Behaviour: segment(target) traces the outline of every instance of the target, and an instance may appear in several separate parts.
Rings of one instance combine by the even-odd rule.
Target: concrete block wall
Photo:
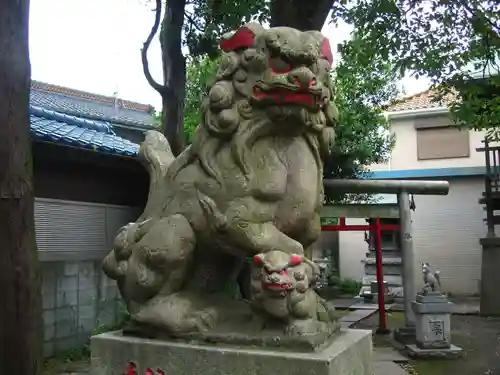
[[[66,350],[80,346],[86,343],[93,330],[99,327],[117,324],[123,315],[123,307],[117,291],[115,282],[107,278],[101,270],[101,261],[91,260],[84,261],[42,262],[42,292],[43,314],[45,332],[44,341],[44,356],[49,357]]]

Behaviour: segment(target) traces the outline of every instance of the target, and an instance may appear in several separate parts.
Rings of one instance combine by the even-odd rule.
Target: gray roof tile
[[[31,105],[48,109],[55,111],[96,120],[101,120],[138,127],[149,127],[153,125],[154,117],[154,108],[151,106],[107,96],[99,95],[36,81],[32,81],[30,101]]]
[[[57,112],[47,109],[30,105],[30,123],[32,136],[37,140],[92,150],[100,152],[124,156],[138,156],[139,145],[120,137],[115,134],[110,123],[106,122],[89,120]]]

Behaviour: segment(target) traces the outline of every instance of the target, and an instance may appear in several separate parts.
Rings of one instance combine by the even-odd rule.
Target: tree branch
[[[157,32],[160,24],[161,18],[161,11],[162,7],[161,0],[156,0],[155,20],[149,35],[143,45],[143,47],[141,50],[141,54],[143,69],[144,74],[149,84],[161,95],[165,90],[165,86],[160,84],[155,81],[150,72],[148,59],[147,56],[147,52],[151,43],[153,38]]]
[[[470,13],[472,17],[480,17],[483,21],[491,26],[493,32],[494,32],[498,35],[500,32],[500,25],[498,25],[486,15],[486,12],[482,9],[475,9],[468,4],[468,1],[461,1],[460,4]],[[482,8],[479,5],[478,8]]]
[[[271,22],[270,21],[271,27],[282,26],[286,26],[298,29],[302,31],[311,30],[321,30],[329,13],[334,3],[334,0],[317,0],[313,1],[297,0],[272,0],[270,4]]]
[[[194,28],[200,32],[204,33],[204,30],[197,25],[195,21],[190,14],[186,11],[184,13],[185,17]]]

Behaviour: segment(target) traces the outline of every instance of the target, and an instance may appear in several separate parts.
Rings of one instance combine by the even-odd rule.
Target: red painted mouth
[[[316,107],[319,106],[320,101],[318,95],[308,92],[299,92],[291,91],[284,89],[276,89],[268,90],[264,91],[258,87],[254,87],[253,92],[254,98],[259,99],[265,99],[269,98],[273,100],[274,103],[283,104],[299,104]]]
[[[292,289],[292,283],[264,283],[264,286],[266,289],[278,291],[288,290]]]

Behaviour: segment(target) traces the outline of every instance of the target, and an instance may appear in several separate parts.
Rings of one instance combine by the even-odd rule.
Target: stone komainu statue
[[[422,294],[435,293],[441,293],[440,271],[438,270],[433,271],[429,263],[424,261],[421,265],[424,282],[424,286],[422,289]]]
[[[331,149],[338,112],[333,102],[334,90],[330,76],[332,53],[328,40],[318,31],[303,32],[285,27],[266,29],[255,23],[250,23],[223,38],[220,45],[224,53],[215,80],[202,104],[202,120],[196,131],[192,145],[175,159],[166,140],[159,132],[149,132],[140,150],[140,156],[150,172],[151,184],[146,208],[138,220],[121,228],[116,238],[114,248],[105,259],[103,267],[106,274],[116,281],[136,327],[153,327],[154,331],[177,337],[216,330],[234,320],[242,330],[242,317],[250,311],[254,332],[273,326],[285,335],[335,331],[335,322],[323,300],[314,295],[309,282],[300,284],[299,290],[309,296],[299,306],[308,313],[293,313],[294,309],[277,316],[265,312],[278,310],[272,306],[273,300],[265,297],[269,285],[263,283],[257,300],[267,308],[250,309],[246,303],[229,298],[224,292],[225,285],[236,281],[246,258],[270,252],[282,252],[284,260],[292,256],[302,257],[320,234],[320,212],[323,204],[322,159]],[[304,269],[297,277],[313,273]],[[286,262],[279,272],[288,272]],[[288,288],[277,294],[288,293]]]

